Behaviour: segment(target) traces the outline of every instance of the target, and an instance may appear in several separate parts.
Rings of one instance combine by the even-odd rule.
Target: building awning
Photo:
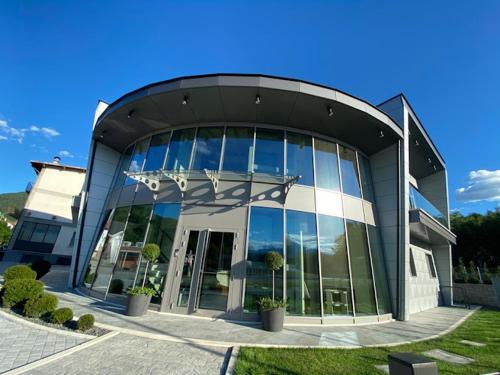
[[[411,235],[430,244],[437,245],[456,244],[456,235],[426,212],[420,209],[413,209],[409,211],[410,231]]]
[[[266,173],[244,172],[213,171],[205,169],[203,170],[169,170],[159,169],[159,170],[139,172],[130,172],[124,171],[125,175],[130,178],[144,184],[154,193],[158,192],[162,181],[172,181],[176,183],[182,194],[188,189],[188,180],[204,180],[208,179],[212,184],[215,193],[217,193],[220,181],[247,182],[262,183],[281,186],[286,197],[291,187],[299,180],[301,176],[282,175]]]

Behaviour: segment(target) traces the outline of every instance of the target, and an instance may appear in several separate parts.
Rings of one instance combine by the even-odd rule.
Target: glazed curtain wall
[[[336,191],[340,191],[342,186],[343,193],[361,198],[363,189],[363,199],[373,202],[373,192],[368,160],[362,155],[351,149],[320,138],[285,130],[248,127],[219,127],[215,126],[183,129],[165,132],[140,141],[126,150],[119,166],[117,187],[134,184],[134,180],[124,177],[123,171],[135,172],[150,171],[161,169],[181,171],[209,169],[207,170],[241,173],[262,173],[281,176],[300,176],[298,184]]]
[[[159,294],[152,301],[159,302],[170,260],[180,209],[180,203],[159,203],[154,205],[138,205],[116,208],[107,221],[102,232],[96,247],[91,257],[84,283],[93,290],[105,294],[109,293],[122,294],[130,287],[143,285],[154,288]],[[160,248],[160,255],[158,260],[152,264],[148,264],[141,256],[141,251],[146,243],[156,243]]]
[[[391,313],[383,257],[377,228],[363,223],[332,216],[275,208],[251,206],[246,267],[246,282],[244,302],[244,310],[251,313],[257,310],[257,301],[262,297],[271,296],[272,290],[271,272],[265,268],[264,257],[267,252],[274,251],[284,254],[285,264],[281,271],[276,272],[276,283],[275,298],[287,298],[287,314],[299,316],[358,316]],[[376,259],[372,264],[372,258]]]

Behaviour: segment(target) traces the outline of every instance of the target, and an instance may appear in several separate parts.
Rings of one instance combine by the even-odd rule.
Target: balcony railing
[[[447,215],[445,215],[440,211],[421,194],[417,189],[410,185],[409,194],[410,192],[410,209],[420,209],[424,211],[446,227],[448,227]]]

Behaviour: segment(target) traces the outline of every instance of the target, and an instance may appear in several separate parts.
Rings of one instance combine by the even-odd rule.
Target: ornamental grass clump
[[[25,265],[16,265],[10,267],[6,269],[3,275],[5,281],[17,279],[32,279],[32,280],[36,279],[37,273],[29,267]]]
[[[73,316],[73,312],[71,308],[64,307],[56,310],[52,312],[50,319],[50,323],[57,324],[61,325],[72,320],[74,315]]]
[[[28,300],[37,297],[43,293],[44,288],[44,284],[40,281],[32,279],[12,279],[6,281],[2,290],[3,295],[2,300],[3,307],[7,308],[11,308],[17,306],[21,306]]]
[[[156,295],[156,290],[152,289],[154,288],[144,287],[135,287],[133,288],[129,288],[127,292],[128,295],[133,296],[145,295],[146,296],[152,296]]]
[[[77,329],[81,331],[86,331],[90,329],[94,326],[95,320],[94,316],[91,314],[84,314],[78,319],[77,324]]]
[[[31,299],[30,299],[25,303],[23,311],[23,315],[29,317],[34,318],[38,318],[54,311],[57,307],[58,302],[58,298],[54,295],[49,293],[42,293],[42,294]]]

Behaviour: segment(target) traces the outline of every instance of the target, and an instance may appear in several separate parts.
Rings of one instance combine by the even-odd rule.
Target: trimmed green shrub
[[[64,307],[56,310],[52,312],[50,321],[55,324],[59,324],[61,325],[73,319],[73,312],[70,308]]]
[[[48,293],[44,293],[29,300],[24,304],[23,314],[28,317],[37,318],[49,313],[53,312],[56,308],[58,303],[58,299],[55,295]]]
[[[78,319],[77,324],[77,329],[81,331],[85,331],[91,329],[95,323],[95,319],[93,315],[91,314],[84,314]]]
[[[22,305],[26,300],[31,299],[38,296],[42,294],[44,289],[44,284],[40,281],[32,279],[12,279],[5,282],[3,290],[3,296],[2,300],[3,304],[3,307],[9,308],[13,307],[17,305]]]
[[[265,254],[265,261],[268,268],[269,269],[275,271],[279,270],[283,265],[283,257],[278,252],[274,251],[271,251]]]
[[[31,264],[31,269],[36,272],[36,279],[38,280],[40,279],[49,272],[51,267],[51,263],[45,260],[38,260]]]
[[[122,294],[124,286],[124,284],[122,280],[120,279],[113,279],[110,283],[109,289],[109,293],[120,294]]]
[[[144,247],[141,252],[142,257],[148,261],[150,262],[154,262],[159,258],[160,254],[160,248],[157,244],[151,243],[147,243]]]
[[[29,267],[25,265],[16,265],[10,267],[6,269],[3,276],[5,281],[17,279],[36,279],[37,273],[34,271]]]
[[[133,296],[137,296],[141,295],[152,296],[156,295],[156,290],[152,289],[154,288],[144,287],[135,287],[133,288],[129,288],[127,292],[128,295]]]
[[[87,284],[92,284],[96,276],[96,274],[94,273],[90,273],[86,275],[85,278],[84,282]]]

